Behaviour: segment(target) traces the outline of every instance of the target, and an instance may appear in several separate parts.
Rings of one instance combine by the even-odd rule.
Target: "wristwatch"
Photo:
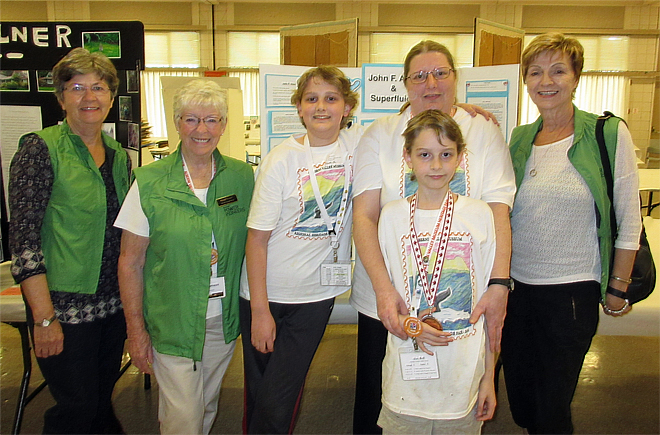
[[[514,283],[513,279],[509,277],[510,278],[493,278],[488,281],[488,286],[495,284],[502,285],[508,288],[510,292],[514,290]]]
[[[56,319],[56,314],[53,314],[52,318],[44,319],[40,322],[35,322],[35,324],[33,325],[40,327],[47,327],[53,323]]]

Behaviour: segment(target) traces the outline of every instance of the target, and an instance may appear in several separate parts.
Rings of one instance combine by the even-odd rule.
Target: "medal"
[[[440,331],[444,330],[440,322],[431,314],[427,314],[422,317],[421,322],[426,324]]]
[[[422,321],[418,318],[413,316],[409,316],[404,321],[404,329],[407,334],[411,337],[416,337],[422,334]]]

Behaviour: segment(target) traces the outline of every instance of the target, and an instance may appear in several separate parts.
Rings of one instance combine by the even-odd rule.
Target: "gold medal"
[[[411,316],[406,318],[404,322],[404,329],[408,336],[413,337],[413,338],[421,335],[422,331],[422,321],[416,317]]]
[[[217,249],[213,248],[212,251],[211,265],[213,265],[217,263],[218,261],[218,253]]]

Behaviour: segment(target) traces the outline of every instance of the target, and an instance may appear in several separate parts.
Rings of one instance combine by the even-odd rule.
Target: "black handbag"
[[[631,277],[632,282],[628,286],[626,293],[627,299],[631,305],[645,299],[653,292],[656,282],[656,268],[652,256],[648,240],[643,225],[640,238],[640,246],[635,259]],[[610,219],[612,230],[611,230],[613,241],[616,240],[617,231],[617,227],[613,204],[613,173],[608,156],[608,152],[605,143],[603,130],[606,120],[616,115],[606,111],[603,116],[598,117],[596,128],[596,137],[599,147],[610,203]]]

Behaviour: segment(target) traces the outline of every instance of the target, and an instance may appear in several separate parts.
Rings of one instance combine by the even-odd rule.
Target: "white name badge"
[[[407,347],[399,349],[399,356],[403,380],[407,381],[414,380],[418,380],[439,379],[439,370],[437,360],[435,355],[430,355]]]
[[[322,263],[320,271],[321,271],[321,285],[326,286],[346,286],[351,285],[351,262],[329,262],[327,263]]]
[[[210,283],[209,298],[224,298],[225,294],[225,277],[223,276],[221,277],[211,277]]]

